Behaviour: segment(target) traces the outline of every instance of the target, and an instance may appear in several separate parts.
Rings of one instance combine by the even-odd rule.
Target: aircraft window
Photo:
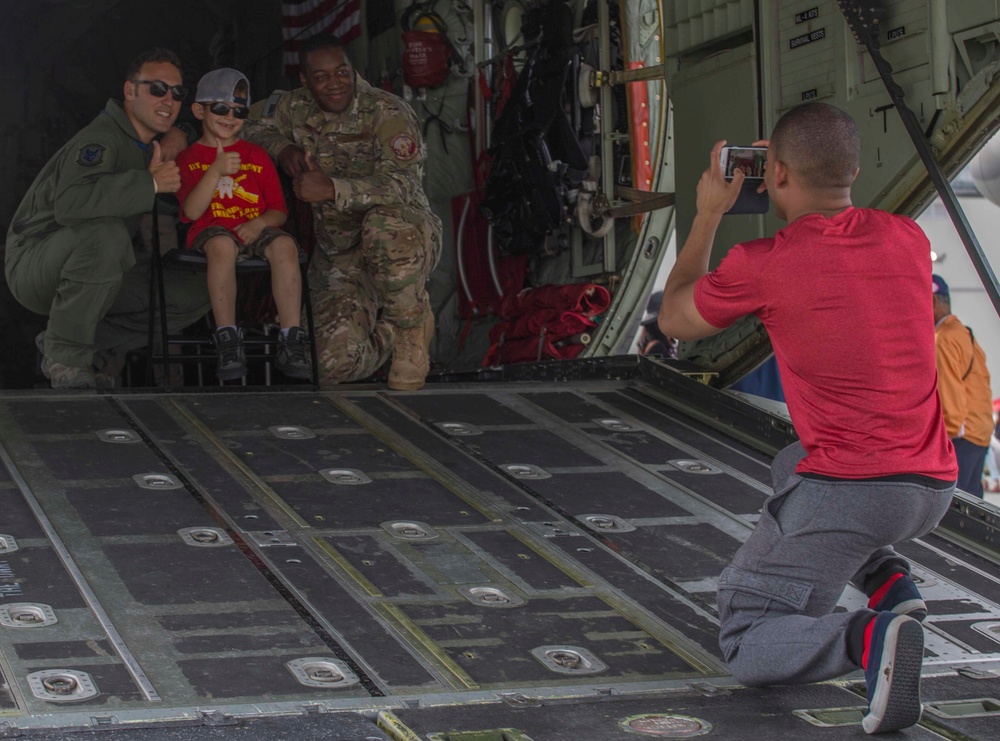
[[[966,167],[956,175],[951,184],[956,195],[962,197],[983,197],[977,185],[976,180],[971,172],[971,165]]]

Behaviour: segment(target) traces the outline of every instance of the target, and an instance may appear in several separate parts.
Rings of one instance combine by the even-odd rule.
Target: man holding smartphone
[[[665,334],[687,340],[713,335],[748,313],[760,318],[771,337],[791,417],[801,441],[778,453],[771,468],[775,494],[766,501],[757,527],[719,579],[720,646],[735,678],[748,685],[812,683],[864,668],[870,705],[862,725],[869,734],[897,730],[919,721],[924,603],[909,573],[909,565],[891,546],[929,532],[948,509],[957,473],[954,450],[946,434],[937,394],[932,309],[926,293],[931,280],[930,243],[911,219],[852,205],[851,191],[860,163],[860,135],[854,119],[834,106],[815,101],[790,110],[777,122],[768,146],[763,185],[786,227],[773,236],[734,246],[714,272],[707,267],[719,221],[735,202],[745,179],[740,170],[727,182],[719,156],[725,142],[716,143],[697,188],[697,214],[665,287],[658,321]],[[866,609],[833,613],[846,584],[852,583],[869,596]],[[848,344],[868,351],[846,356],[841,349]]]

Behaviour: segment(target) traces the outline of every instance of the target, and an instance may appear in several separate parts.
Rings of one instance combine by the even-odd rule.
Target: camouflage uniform
[[[370,376],[391,356],[393,343],[392,326],[405,329],[420,326],[431,311],[425,285],[441,251],[441,222],[432,212],[422,186],[424,152],[418,120],[412,110],[397,96],[372,86],[357,76],[355,97],[345,112],[327,115],[317,106],[307,88],[273,95],[258,121],[247,121],[241,136],[266,149],[274,159],[290,144],[304,149],[335,184],[335,200],[312,204],[316,243],[310,267],[310,287],[313,300],[321,377],[342,383]]]
[[[13,217],[7,238],[5,273],[12,294],[25,308],[48,317],[43,353],[48,361],[75,368],[91,368],[96,350],[104,357],[140,347],[148,342],[149,282],[149,256],[132,248],[142,214],[151,211],[155,198],[153,180],[147,168],[151,149],[139,141],[134,128],[118,101],[109,100],[103,113],[51,157],[30,188]],[[177,273],[166,277],[169,331],[177,331],[205,315],[210,305],[203,277]]]

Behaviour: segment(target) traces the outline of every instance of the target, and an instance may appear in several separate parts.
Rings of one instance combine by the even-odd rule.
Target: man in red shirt
[[[715,271],[708,272],[709,255],[720,220],[736,201],[744,176],[724,179],[718,141],[698,186],[697,215],[664,289],[658,323],[665,334],[687,340],[714,334],[748,313],[761,319],[771,338],[791,416],[800,440],[777,455],[772,466],[774,495],[766,501],[758,525],[719,579],[720,644],[733,676],[748,685],[791,684],[821,681],[864,668],[870,705],[862,725],[869,734],[913,726],[920,719],[920,676],[926,607],[909,574],[909,565],[891,546],[930,531],[948,509],[957,472],[954,451],[946,435],[937,394],[932,309],[925,290],[932,274],[928,239],[911,219],[852,205],[851,190],[860,162],[860,137],[856,123],[844,112],[825,103],[809,103],[787,112],[776,124],[768,145],[764,183],[778,216],[788,224],[773,237],[734,246]],[[852,583],[869,596],[867,609],[833,613],[846,584]],[[842,352],[847,346],[865,349],[852,355]]]

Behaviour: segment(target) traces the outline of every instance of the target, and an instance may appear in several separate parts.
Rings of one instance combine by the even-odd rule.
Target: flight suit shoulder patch
[[[90,143],[82,146],[78,152],[77,163],[85,167],[90,167],[98,165],[102,162],[105,150],[105,145],[94,143]]]
[[[273,92],[264,105],[261,114],[261,119],[270,119],[275,117],[279,103],[281,102],[282,98],[288,94],[287,91],[278,90]]]
[[[409,134],[405,132],[401,132],[392,138],[389,144],[397,159],[401,161],[407,161],[413,159],[416,155],[418,151],[418,145],[414,138]]]

